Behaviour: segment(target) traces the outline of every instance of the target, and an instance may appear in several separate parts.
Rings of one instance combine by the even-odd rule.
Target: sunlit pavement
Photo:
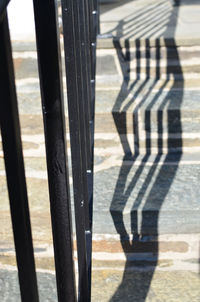
[[[101,33],[112,35],[112,38],[100,37],[98,41],[97,60],[97,80],[95,164],[93,266],[93,301],[156,301],[184,302],[199,301],[200,293],[199,267],[200,251],[200,205],[199,201],[200,149],[200,23],[200,1],[181,1],[181,6],[174,6],[172,1],[137,0],[131,1],[114,1],[101,6]],[[23,145],[37,270],[41,301],[56,301],[56,294],[53,255],[44,141],[37,64],[37,57],[35,49],[33,18],[31,11],[31,3],[27,3],[30,18],[26,33],[20,33],[23,22],[17,27],[10,23],[13,40],[13,49]],[[2,151],[0,151],[0,194],[1,198],[0,243],[0,291],[1,301],[19,301],[19,294],[14,251]],[[70,170],[70,142],[67,137]],[[70,180],[72,186],[71,169]]]

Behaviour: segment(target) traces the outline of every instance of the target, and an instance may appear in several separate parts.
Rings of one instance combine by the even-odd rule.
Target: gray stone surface
[[[158,45],[154,47],[149,46],[147,41],[145,46],[141,46],[139,42],[138,43],[135,47],[131,48],[129,44],[125,45],[122,41],[117,42],[119,43],[113,42],[113,48],[115,48],[115,51],[114,55],[119,57],[120,51],[123,51],[124,56],[126,51],[124,50],[129,51],[130,59],[131,60],[140,59],[145,59],[145,61],[149,64],[150,62],[154,62],[159,59],[161,64],[161,60],[165,60],[168,59],[168,62],[170,66],[178,65],[181,61],[186,60],[188,61],[194,59],[192,58],[197,58],[197,60],[200,56],[197,45],[193,47],[191,46],[192,47],[179,46],[173,45],[173,47],[161,46]],[[105,53],[105,50],[101,49],[97,49],[97,54]],[[120,58],[122,62],[126,57],[121,56]],[[178,59],[177,56],[177,52],[178,54]],[[148,58],[147,55],[148,53]],[[149,59],[148,61],[147,58]]]
[[[96,111],[97,113],[116,112],[132,112],[136,109],[137,110],[143,111],[147,110],[152,112],[152,113],[163,110],[164,111],[176,111],[181,110],[184,115],[189,117],[193,113],[192,118],[196,116],[198,117],[200,106],[200,90],[187,90],[182,89],[174,90],[173,88],[168,90],[160,89],[156,91],[152,90],[157,86],[151,83],[150,79],[148,84],[143,81],[138,81],[133,89],[129,91],[123,91],[120,93],[115,90],[106,91],[108,90],[101,90],[97,91]]]
[[[15,59],[15,71],[16,77],[17,79],[30,78],[38,78],[38,69],[37,60],[32,58],[24,58],[22,59],[18,58],[20,59]]]
[[[127,271],[119,270],[119,271],[113,268],[101,268],[103,269],[93,271],[92,282],[92,302],[120,302],[125,301],[132,302],[134,300],[138,302],[180,302],[191,302],[189,301],[198,302],[200,293],[199,287],[200,281],[197,273],[182,271],[165,272],[152,270],[143,272],[133,270],[133,271],[127,269]],[[16,271],[4,269],[0,271],[0,294],[2,302],[16,302],[20,301],[19,288]],[[57,302],[55,275],[48,273],[37,273],[40,299],[41,302]]]
[[[184,147],[199,147],[200,121],[200,94],[199,90],[180,90],[173,89],[166,91],[161,89],[154,92],[148,83],[146,87],[143,87],[144,82],[141,82],[131,93],[123,91],[119,93],[116,91],[106,91],[108,90],[97,91],[96,112],[96,131],[102,133],[118,133],[122,143],[126,145],[127,138],[129,142],[131,133],[133,139],[135,139],[141,148],[146,148],[146,138],[150,147],[156,147],[162,143],[172,151],[177,148],[180,150]],[[101,119],[104,115],[104,124],[101,123]],[[131,140],[129,143],[132,144]]]
[[[145,45],[146,38],[150,40],[150,44],[154,44],[156,39],[159,39],[162,45],[169,44],[173,45],[175,41],[177,45],[190,45],[199,44],[200,40],[200,35],[198,30],[200,23],[199,17],[200,9],[198,1],[192,1],[180,0],[180,6],[174,6],[174,2],[171,0],[164,1],[160,0],[139,0],[133,1],[122,1],[108,5],[101,5],[101,34],[111,33],[115,38],[124,40],[127,39],[134,43],[136,39],[140,39],[141,43]],[[112,43],[111,39],[106,41],[102,39],[98,42],[99,47],[111,47]]]
[[[138,272],[133,271],[117,272],[113,270],[101,270],[95,274],[95,282],[93,285],[93,302],[120,302],[125,301],[130,302],[134,301],[141,302],[191,302],[198,302],[200,293],[199,288],[200,283],[198,274],[186,272]]]
[[[196,233],[200,232],[200,201],[199,197],[200,191],[199,186],[200,164],[182,164],[180,156],[172,158],[169,164],[170,156],[167,156],[163,164],[159,164],[159,155],[153,164],[148,166],[147,155],[141,164],[135,166],[133,162],[124,162],[121,167],[113,167],[95,174],[94,221],[94,232],[99,233],[109,233],[113,234],[117,232],[124,236],[124,223],[128,233],[156,234],[171,233]],[[112,220],[111,213],[115,221]],[[106,221],[106,224],[101,222]]]
[[[0,272],[0,293],[1,301],[4,302],[16,302],[21,301],[20,299],[20,295],[18,279],[18,275],[16,271],[14,270],[9,270],[1,269]],[[56,288],[55,275],[54,275],[50,273],[44,273],[38,272],[40,273],[37,273],[39,292],[40,301],[49,302],[53,302],[57,301],[57,293]]]
[[[98,74],[102,75],[105,74],[110,75],[110,74],[112,75],[117,73],[117,70],[116,65],[114,60],[114,56],[110,55],[106,55],[102,56],[99,56],[97,60],[97,64],[96,68],[97,76]]]
[[[146,302],[198,302],[200,297],[199,274],[191,269],[194,262],[198,268],[197,252],[190,261],[184,260],[189,271],[172,271],[173,255],[186,255],[187,249],[193,252],[191,246],[197,248],[196,242],[188,246],[185,233],[192,239],[192,234],[200,232],[200,204],[199,193],[200,159],[198,154],[168,156],[139,156],[137,164],[130,155],[124,163],[120,144],[112,113],[119,117],[119,128],[125,142],[124,119],[127,127],[127,132],[133,138],[133,123],[136,117],[133,113],[138,111],[139,120],[137,125],[143,133],[140,144],[145,146],[145,133],[158,134],[158,123],[160,130],[160,138],[162,132],[170,137],[175,136],[173,141],[166,136],[163,142],[169,142],[173,146],[183,144],[191,147],[200,146],[200,93],[199,86],[200,0],[180,0],[181,7],[174,7],[171,0],[119,0],[101,7],[101,33],[111,32],[115,39],[98,39],[97,67],[96,138],[95,145],[95,184],[94,209],[94,234],[112,235],[94,243],[93,247],[96,252],[118,253],[122,256],[123,250],[129,253],[135,252],[137,261],[127,257],[121,262],[117,260],[93,261],[93,270],[92,301],[107,302],[129,301]],[[40,245],[52,246],[52,235],[49,208],[49,201],[45,159],[42,153],[36,158],[34,152],[42,145],[34,135],[43,133],[37,64],[34,41],[14,41],[15,63],[20,114],[23,134],[29,135],[29,140],[23,139],[25,153],[32,150],[25,160],[34,244],[36,248],[37,256],[39,251],[48,251]],[[3,163],[0,159],[1,209],[0,231],[1,235],[0,264],[0,296],[2,302],[20,301],[18,281],[16,271],[5,266],[9,265],[14,266],[15,262],[9,206]],[[51,272],[38,272],[40,300],[46,302],[57,301],[55,277]],[[40,269],[53,269],[53,257],[37,257],[36,264]],[[159,242],[159,234],[174,234],[175,242]],[[143,235],[139,240],[128,242],[126,235],[131,233]],[[159,260],[158,255],[171,252],[171,259]],[[154,253],[150,258],[139,255],[141,249],[147,253],[150,251]],[[119,239],[112,241],[116,234],[120,235],[124,240],[121,247]],[[150,140],[152,148],[158,142],[155,137]],[[181,239],[177,239],[179,234],[183,234]],[[101,48],[112,48],[107,51]],[[156,71],[159,79],[155,79]],[[195,132],[197,137],[192,137]],[[138,256],[143,257],[138,261]]]

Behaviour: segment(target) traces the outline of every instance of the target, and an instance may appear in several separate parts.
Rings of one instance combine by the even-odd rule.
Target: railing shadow
[[[123,80],[120,91],[112,111],[113,117],[124,152],[124,159],[122,163],[110,208],[110,212],[117,232],[120,236],[121,244],[126,257],[126,262],[122,281],[110,301],[133,301],[142,302],[146,300],[155,269],[158,263],[159,251],[158,239],[159,231],[158,227],[160,210],[176,175],[182,151],[182,143],[181,106],[183,99],[184,80],[180,61],[174,37],[176,26],[169,28],[174,8],[178,16],[178,7],[179,1],[175,1],[175,5],[168,5],[170,1],[160,2],[148,9],[148,18],[143,20],[143,24],[137,25],[137,15],[129,19],[126,29],[125,53],[119,41],[115,39],[114,43],[123,75]],[[160,46],[160,38],[170,31],[171,36],[170,47],[165,39],[166,57],[166,78],[162,79],[163,71],[160,60],[163,50]],[[131,229],[131,236],[126,229],[123,212],[134,189],[137,194],[130,211]],[[145,144],[145,153],[139,165],[135,165],[141,150],[144,146],[140,146],[141,139],[140,114],[142,108],[145,113],[144,122]],[[135,79],[131,81],[131,65],[130,38],[137,34],[135,53]],[[157,151],[153,161],[149,164],[152,149],[156,139],[152,137],[156,130],[152,128],[152,109],[156,106]],[[156,32],[160,32],[155,44],[155,71],[153,77],[151,73],[151,56],[150,39]],[[129,139],[130,135],[127,130],[127,112],[132,109],[133,124],[134,146],[130,145]],[[140,41],[145,36],[145,55],[142,60]],[[136,256],[145,249],[146,257],[140,262]],[[163,110],[167,112],[166,127],[164,127]],[[176,62],[176,70],[170,63],[173,53],[173,58]],[[167,133],[167,148],[164,150],[164,137]],[[119,26],[119,31],[123,29],[122,20]],[[139,208],[142,212],[140,220],[138,216]],[[155,22],[158,16],[159,21],[163,16],[163,21]],[[176,102],[176,110],[171,110]],[[148,237],[152,235],[153,240],[149,241]],[[140,63],[145,60],[145,67]],[[144,72],[146,77],[141,77]],[[178,151],[173,153],[174,148]],[[142,11],[137,13],[142,15]],[[151,259],[147,257],[151,254]],[[137,183],[140,178],[140,184]]]

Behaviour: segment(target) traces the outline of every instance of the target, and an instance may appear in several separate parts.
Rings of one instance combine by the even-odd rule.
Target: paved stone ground
[[[200,149],[199,106],[200,94],[199,90],[200,70],[199,0],[181,1],[181,7],[174,7],[172,0],[120,0],[101,6],[101,33],[113,34],[114,39],[99,39],[97,55],[97,86],[95,160],[95,181],[92,300],[102,302],[110,301],[197,302],[200,298],[200,256],[199,201]],[[26,40],[19,40],[19,28],[24,26],[23,18],[17,26],[11,24],[17,85],[27,181],[31,215],[32,228],[41,301],[57,301],[54,267],[44,140],[33,26],[31,2],[25,1],[28,12],[26,18],[31,17],[27,22]],[[0,297],[3,302],[20,301],[16,269],[16,264],[2,152],[0,145],[0,194],[1,198],[0,223]],[[133,126],[138,114],[141,155],[134,157],[134,134]],[[174,146],[175,141],[184,153],[162,154],[167,152],[170,144]],[[114,118],[114,113],[123,118],[117,133]],[[14,12],[16,19],[21,7],[17,3],[18,13],[15,8],[16,0],[10,10],[10,14]],[[67,135],[69,158],[70,182],[72,187],[70,156],[70,141]],[[151,141],[151,154],[146,154],[146,146]],[[124,156],[125,145],[130,147],[131,151]],[[150,113],[151,123],[147,122]],[[122,126],[125,119],[126,127]],[[77,258],[75,249],[75,263]],[[162,125],[162,131],[158,132]]]
[[[200,284],[198,274],[190,272],[154,272],[148,272],[126,271],[126,272],[109,269],[101,269],[93,272],[93,284],[92,301],[102,302],[111,301],[126,301],[130,302],[133,301],[141,302],[145,301],[168,302],[177,302],[181,301],[186,302],[198,302],[200,294]],[[13,302],[20,301],[19,288],[17,280],[17,274],[15,270],[11,270],[1,269],[0,282],[0,294],[2,302]],[[38,272],[37,276],[38,280],[40,297],[40,301],[47,302],[55,302],[57,298],[54,274],[46,272]],[[149,280],[152,280],[150,289],[149,287]]]
[[[156,39],[160,39],[161,44],[165,44],[166,39],[169,45],[174,43],[175,40],[177,45],[199,45],[199,33],[198,29],[200,24],[199,16],[200,10],[198,0],[193,0],[189,1],[185,0],[175,1],[180,3],[180,6],[174,6],[174,0],[164,0],[166,1],[158,0],[124,0],[101,6],[101,34],[112,34],[114,38],[124,40],[128,39],[133,46],[138,38],[141,44],[145,44],[145,39],[149,39],[151,46],[155,44]],[[105,48],[111,46],[111,39],[102,39],[98,44]]]
[[[120,235],[124,236],[124,224],[126,227],[128,235],[133,232],[146,235],[150,234],[175,233],[200,233],[200,227],[199,223],[200,219],[199,186],[198,184],[200,172],[200,167],[198,163],[190,164],[184,164],[184,161],[179,161],[174,156],[170,161],[170,156],[165,156],[160,163],[161,156],[155,157],[155,161],[149,160],[147,155],[135,165],[134,162],[128,162],[124,161],[120,167],[114,166],[95,174],[95,200],[96,202],[94,212],[94,230],[98,233],[115,233],[117,231]],[[103,193],[97,189],[99,185],[103,188]],[[101,221],[106,221],[106,224],[102,224]]]

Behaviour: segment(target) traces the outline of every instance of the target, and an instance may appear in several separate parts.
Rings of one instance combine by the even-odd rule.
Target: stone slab
[[[122,163],[121,167],[112,167],[101,171],[95,174],[94,221],[94,231],[97,233],[109,233],[113,234],[117,231],[120,235],[124,235],[134,233],[145,234],[181,233],[193,233],[200,232],[200,207],[199,196],[200,192],[198,183],[199,179],[200,168],[199,164],[182,164],[180,155],[171,159],[172,161],[168,164],[169,154],[163,163],[159,164],[159,155],[151,166],[148,165],[148,156],[145,156],[141,165],[134,166],[134,162],[126,162]],[[106,221],[106,224],[102,224],[101,221]],[[103,189],[99,190],[100,186]]]
[[[121,1],[117,3],[106,4],[101,6],[101,34],[112,34],[115,40],[128,40],[134,44],[136,40],[140,40],[144,46],[147,39],[151,45],[155,44],[157,39],[159,40],[161,45],[195,45],[193,44],[199,45],[200,41],[200,37],[198,29],[200,24],[199,15],[200,9],[198,1],[187,1],[183,0],[179,1],[179,6],[174,4],[172,0],[163,1],[161,0],[157,1],[153,0],[139,0],[133,1]],[[103,48],[107,48],[112,47],[112,39],[99,39],[98,43],[98,47]]]
[[[92,280],[92,301],[97,302],[104,302],[111,301],[120,302],[125,300],[128,302],[132,302],[134,299],[139,302],[145,301],[150,302],[155,302],[159,301],[166,302],[191,302],[189,301],[197,302],[199,301],[200,289],[199,291],[200,285],[199,275],[196,273],[184,271],[168,272],[152,271],[148,272],[132,271],[128,270],[124,272],[121,270],[109,269],[102,268],[102,269],[93,271]],[[0,272],[0,293],[2,302],[15,302],[20,300],[20,296],[17,273],[15,269],[10,269],[10,270],[3,268]],[[55,280],[55,274],[47,271],[45,272],[38,272],[37,275],[39,288],[40,300],[47,302],[53,302],[57,301],[56,285]]]
[[[133,300],[140,302],[146,301],[147,302],[155,302],[159,301],[168,302],[177,302],[179,301],[188,302],[192,301],[197,302],[199,301],[199,278],[198,274],[188,273],[184,272],[166,273],[161,272],[153,274],[152,272],[146,272],[140,273],[128,271],[123,272],[111,270],[101,270],[97,272],[94,272],[93,277],[95,283],[93,283],[93,301],[104,302],[108,301],[113,302],[119,302],[123,301],[132,302]]]
[[[20,301],[20,293],[18,279],[18,275],[16,270],[0,270],[0,291],[1,301],[4,302],[13,302]],[[39,296],[41,301],[46,301],[53,302],[57,301],[57,297],[56,284],[55,275],[51,273],[39,273],[41,272],[37,273],[39,292]]]
[[[144,48],[139,46],[135,49],[129,48],[128,46],[124,47],[119,44],[113,45],[114,50],[97,50],[97,75],[108,76],[119,74],[120,75],[127,76],[131,73],[136,72],[142,74],[149,72],[152,78],[159,70],[160,74],[164,73],[167,74],[171,73],[177,76],[183,73],[198,73],[199,71],[200,59],[198,47],[190,48],[183,47],[175,48],[148,48],[147,46]],[[14,61],[16,80],[32,78],[38,78],[38,69],[37,56],[35,51],[29,51],[25,52],[14,52]],[[64,69],[64,60],[62,57],[62,64]],[[168,66],[168,69],[165,67]]]
[[[156,87],[158,83],[151,80],[147,81],[137,81],[134,86],[127,87],[127,92],[123,90],[119,92],[115,90],[98,90],[96,98],[96,113],[121,112],[148,111],[155,112],[163,110],[170,111],[175,111],[180,110],[194,112],[194,113],[200,109],[200,91],[195,89],[196,90],[184,90],[184,83],[182,89],[165,89],[161,87],[160,88]]]
[[[200,218],[199,185],[200,161],[199,154],[195,154],[176,156],[139,156],[134,163],[132,159],[122,162],[122,152],[114,157],[105,155],[105,150],[101,149],[101,156],[95,156],[95,174],[94,178],[95,182],[94,193],[94,222],[93,229],[95,234],[120,234],[123,230],[123,225],[122,221],[124,221],[128,234],[132,234],[131,225],[134,231],[137,229],[139,233],[146,234],[155,235],[159,234],[200,233]],[[35,243],[52,242],[48,188],[45,158],[25,158],[25,163],[27,179],[29,201],[31,213],[33,236]],[[0,162],[1,214],[1,241],[12,241],[12,233],[9,209],[9,204],[5,177],[3,161],[2,159]],[[117,231],[110,212],[111,208],[116,221]],[[72,200],[72,210],[74,213],[73,198]],[[74,191],[71,186],[71,193]]]

